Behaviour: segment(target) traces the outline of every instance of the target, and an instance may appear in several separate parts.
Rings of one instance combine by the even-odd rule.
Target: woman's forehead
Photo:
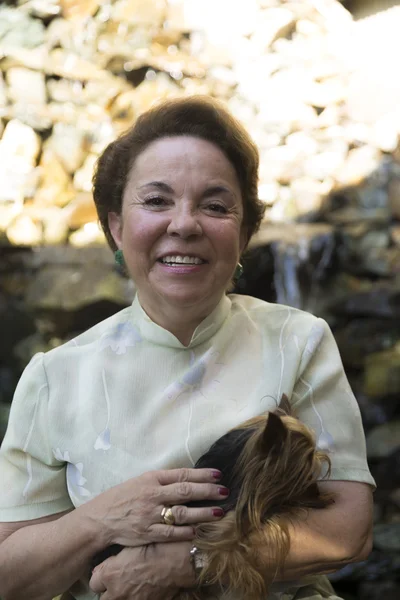
[[[239,186],[235,170],[233,166],[220,148],[206,140],[188,136],[175,136],[154,141],[137,157],[130,173],[129,179],[135,186],[142,186],[154,181],[174,182],[178,176],[184,179],[191,177],[207,180],[211,179],[224,181],[235,187]]]

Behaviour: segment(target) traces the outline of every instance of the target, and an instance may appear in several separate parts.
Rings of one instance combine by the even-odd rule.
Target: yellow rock
[[[42,244],[42,228],[40,224],[35,223],[31,217],[21,214],[15,218],[11,224],[7,228],[6,235],[11,244],[19,246],[36,246]]]
[[[41,180],[39,188],[34,199],[35,204],[45,206],[65,206],[71,200],[74,195],[71,179],[56,154],[50,147],[46,147],[41,158],[39,167],[41,174]]]
[[[63,210],[66,217],[69,228],[73,229],[77,229],[89,222],[95,222],[97,218],[97,213],[92,194],[88,192],[80,192],[76,196]]]
[[[140,24],[153,25],[161,25],[165,18],[166,14],[166,4],[165,0],[117,0],[113,6],[112,15],[112,19],[124,23],[133,24],[136,26]]]
[[[70,235],[69,241],[72,246],[79,247],[84,247],[90,245],[106,244],[106,239],[102,231],[97,222],[89,222],[79,229]]]
[[[99,0],[60,0],[60,3],[63,17],[67,19],[77,18],[78,19],[83,19],[94,15],[97,10],[102,2]]]

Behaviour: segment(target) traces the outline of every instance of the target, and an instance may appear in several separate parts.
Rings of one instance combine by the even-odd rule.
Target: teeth
[[[202,263],[203,262],[200,258],[187,256],[166,256],[162,258],[162,262],[165,263],[169,263],[190,264],[195,264],[197,265]]]

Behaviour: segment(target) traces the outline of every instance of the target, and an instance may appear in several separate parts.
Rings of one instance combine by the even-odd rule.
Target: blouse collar
[[[132,317],[135,324],[139,327],[142,338],[157,345],[173,348],[186,349],[190,349],[208,340],[219,330],[229,313],[231,306],[231,301],[225,294],[222,298],[214,310],[198,325],[193,334],[190,343],[186,346],[181,343],[172,333],[152,321],[143,309],[136,293],[132,306]]]

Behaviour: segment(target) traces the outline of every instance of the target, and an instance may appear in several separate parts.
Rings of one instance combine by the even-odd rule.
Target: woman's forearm
[[[368,485],[351,482],[341,482],[324,482],[320,487],[335,495],[335,503],[324,509],[318,509],[310,510],[289,523],[288,529],[290,538],[290,550],[285,562],[283,569],[276,573],[276,581],[288,581],[298,579],[307,575],[334,572],[349,563],[364,559],[371,552],[372,540],[372,495]],[[260,556],[267,569],[277,569],[271,556],[270,549],[264,545],[260,547]]]
[[[0,597],[4,600],[20,600],[24,597],[34,600],[48,600],[65,591],[79,579],[88,576],[91,558],[106,545],[101,529],[95,520],[89,519],[82,507],[53,521],[24,527],[18,530],[4,540],[0,547]]]

